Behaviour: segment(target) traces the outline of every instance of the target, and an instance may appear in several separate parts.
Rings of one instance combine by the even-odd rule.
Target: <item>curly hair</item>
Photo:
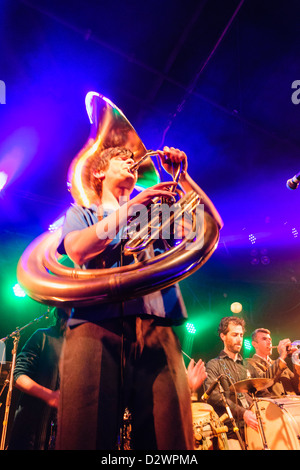
[[[95,174],[100,171],[104,171],[108,168],[109,162],[112,158],[121,155],[127,155],[128,158],[133,157],[133,153],[129,149],[122,147],[110,147],[100,151],[96,151],[94,155],[91,158],[89,168],[90,182],[91,188],[95,191],[97,195],[101,198],[102,192],[102,180],[98,178]]]
[[[218,332],[219,336],[222,334],[226,335],[228,333],[229,329],[229,324],[232,323],[235,325],[239,325],[242,326],[243,330],[243,334],[245,331],[245,322],[243,318],[241,318],[234,316],[231,316],[227,317],[223,317],[220,322],[218,329]]]

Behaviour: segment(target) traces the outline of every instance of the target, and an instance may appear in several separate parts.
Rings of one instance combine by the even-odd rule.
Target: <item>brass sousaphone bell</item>
[[[61,227],[53,232],[46,232],[33,241],[24,252],[19,261],[17,269],[18,282],[31,298],[43,304],[64,308],[85,306],[103,302],[113,302],[132,299],[169,286],[189,276],[203,265],[213,253],[219,240],[219,230],[216,222],[208,213],[204,211],[204,222],[192,236],[192,249],[191,245],[191,237],[187,236],[161,254],[127,265],[116,268],[102,269],[82,269],[78,267],[70,267],[63,265],[57,252],[57,248],[61,235]],[[147,151],[134,129],[121,111],[108,99],[97,93],[91,92],[86,95],[86,109],[92,126],[88,141],[71,163],[68,175],[68,185],[75,202],[80,205],[88,207],[95,202],[96,197],[89,184],[89,168],[90,158],[97,152],[109,147],[124,147],[132,150],[138,171],[137,186],[148,187],[159,182],[159,174],[150,158],[145,158]],[[176,209],[180,212],[189,211],[193,220],[193,231],[195,227],[195,210],[201,201],[196,193],[185,194],[178,202]],[[136,248],[130,247],[130,239],[127,246],[129,253]]]

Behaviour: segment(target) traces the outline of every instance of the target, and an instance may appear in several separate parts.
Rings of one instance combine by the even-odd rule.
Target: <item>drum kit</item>
[[[227,436],[228,429],[222,422],[227,418],[227,414],[225,414],[220,418],[214,410],[212,406],[206,403],[198,402],[192,402],[192,411],[194,432],[195,450],[229,450]]]
[[[253,398],[253,402],[249,409],[256,414],[258,425],[258,432],[245,423],[245,445],[241,447],[244,450],[300,450],[300,396],[294,395],[287,395],[280,397],[257,397],[257,392],[265,390],[272,386],[274,382],[273,379],[261,378],[252,378],[237,382],[230,387],[231,391],[237,393],[247,393]],[[200,402],[192,403],[192,409],[194,432],[195,450],[230,450],[227,437],[228,429],[223,423],[228,417],[227,413],[219,418],[211,406],[205,403]]]
[[[280,397],[257,397],[256,393],[267,389],[273,385],[274,380],[263,378],[253,378],[237,382],[230,387],[231,391],[238,393],[247,393],[252,396],[253,402],[250,408],[256,415],[259,426],[259,432],[245,424],[245,432],[243,450],[300,450],[300,396],[294,395],[288,395]],[[228,428],[224,423],[229,417],[227,413],[219,417],[212,406],[204,402],[192,401],[192,409],[194,440],[194,450],[230,450],[227,436]],[[120,432],[119,450],[130,450],[131,432],[131,414],[127,408],[124,414],[123,426]],[[1,376],[3,389],[8,382],[10,371],[2,367]]]
[[[300,396],[290,395],[279,397],[257,397],[256,393],[272,386],[274,382],[272,379],[258,378],[253,378],[237,382],[229,388],[237,393],[247,393],[253,397],[253,402],[250,408],[256,415],[259,426],[259,432],[245,424],[245,443],[242,450],[300,450]],[[192,401],[192,409],[194,440],[194,450],[231,450],[227,439],[228,428],[224,423],[229,417],[227,413],[219,417],[212,406],[204,402]],[[124,413],[123,425],[121,429],[118,447],[119,450],[131,450],[131,414],[127,408]],[[3,383],[7,382],[9,371],[3,368],[0,378],[6,378]]]
[[[300,450],[300,396],[292,395],[288,395],[280,397],[272,397],[268,398],[264,397],[258,398],[255,395],[257,391],[263,390],[269,388],[273,383],[272,379],[260,379],[251,379],[242,381],[235,384],[235,389],[240,392],[247,392],[253,396],[253,403],[250,408],[257,416],[259,427],[259,432],[246,425],[245,430],[245,439],[248,450]]]

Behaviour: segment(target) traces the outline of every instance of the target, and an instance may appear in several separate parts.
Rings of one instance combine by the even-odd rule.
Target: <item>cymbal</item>
[[[229,387],[232,392],[236,391],[240,393],[254,393],[268,388],[272,386],[274,382],[274,380],[273,379],[263,378],[250,378],[252,379],[248,379],[237,382]]]

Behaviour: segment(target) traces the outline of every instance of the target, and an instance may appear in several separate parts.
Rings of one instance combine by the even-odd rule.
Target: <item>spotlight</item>
[[[268,265],[270,262],[270,258],[267,256],[262,256],[261,259],[261,263],[264,265]]]
[[[21,286],[18,283],[13,286],[13,290],[16,297],[25,297],[26,295],[25,291],[23,290]]]
[[[231,304],[230,308],[232,312],[233,313],[237,314],[241,312],[243,308],[241,303],[237,302],[235,302]]]
[[[196,332],[196,329],[194,325],[195,324],[189,323],[186,324],[186,328],[188,332],[188,333],[193,334],[197,333]]]
[[[252,345],[250,340],[248,339],[244,339],[244,340],[243,344],[245,349],[249,351],[252,349]]]
[[[54,232],[63,225],[64,219],[65,217],[63,216],[61,217],[51,224],[49,225],[48,229],[50,232]]]
[[[6,184],[8,179],[8,176],[5,172],[1,171],[0,174],[0,191],[2,191],[2,190]]]
[[[250,242],[253,244],[255,244],[256,240],[256,239],[255,235],[251,234],[250,233],[249,238]]]

